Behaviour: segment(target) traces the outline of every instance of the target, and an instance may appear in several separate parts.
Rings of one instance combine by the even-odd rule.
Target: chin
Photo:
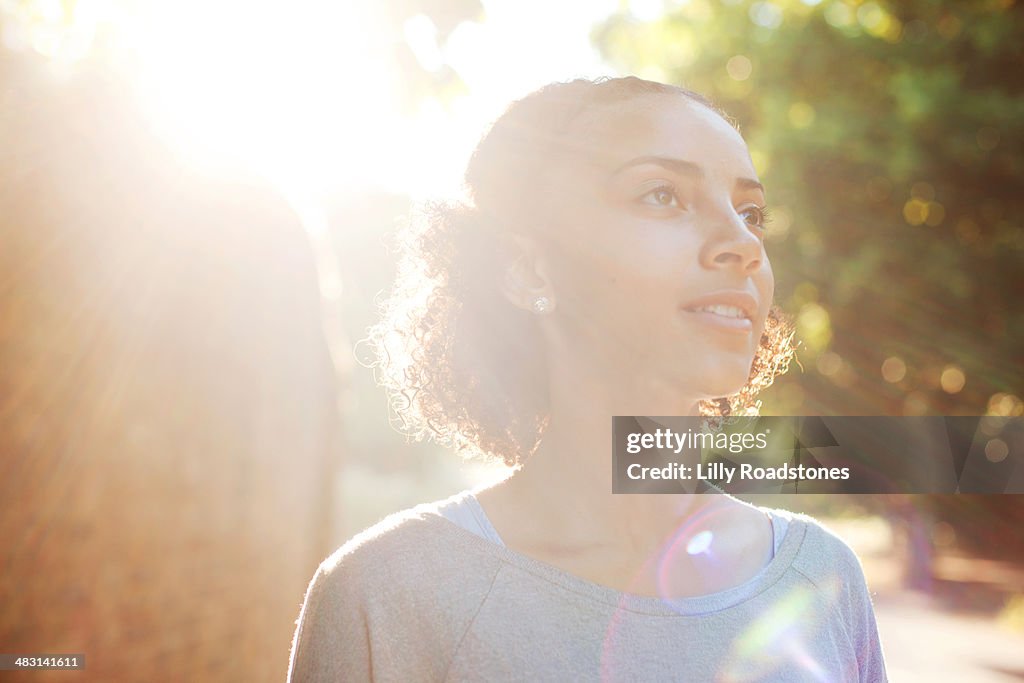
[[[654,405],[678,405],[678,399],[708,400],[731,396],[739,392],[748,384],[754,355],[717,353],[711,354],[690,353],[686,354],[675,353],[671,359],[658,363],[649,358],[643,367],[634,366],[627,371],[627,375],[633,378],[639,391]],[[677,408],[669,408],[669,412],[662,411],[648,414],[668,415]]]
[[[722,398],[736,394],[748,384],[750,374],[751,362],[745,365],[739,364],[729,368],[721,368],[721,372],[707,374],[694,380],[689,386],[698,388],[700,396],[704,399]]]

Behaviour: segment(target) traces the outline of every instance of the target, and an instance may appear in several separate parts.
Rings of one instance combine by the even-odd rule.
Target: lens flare
[[[809,586],[793,589],[774,602],[773,606],[747,626],[734,641],[719,680],[723,683],[743,683],[770,678],[772,672],[787,664],[795,663],[814,680],[824,681],[832,680],[820,664],[809,654],[805,642],[821,636],[817,632],[822,625],[822,616],[830,612],[839,595],[839,584],[833,581],[823,586]]]
[[[713,534],[710,530],[704,530],[694,535],[687,545],[687,552],[691,555],[697,555],[705,553],[709,548],[712,542]]]

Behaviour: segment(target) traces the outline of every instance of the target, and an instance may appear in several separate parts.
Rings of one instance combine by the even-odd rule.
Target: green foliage
[[[1024,308],[1017,303],[1024,289],[1024,193],[1024,146],[1019,132],[1024,121],[1024,13],[1011,2],[941,3],[929,0],[907,2],[690,0],[654,22],[639,22],[624,10],[595,30],[594,40],[611,63],[639,75],[678,83],[707,94],[738,120],[777,216],[769,248],[779,285],[777,297],[796,317],[805,344],[799,356],[805,372],[785,378],[766,396],[765,412],[840,414],[983,414],[988,411],[1020,413],[1024,381]],[[883,378],[882,365],[890,356],[902,360]]]

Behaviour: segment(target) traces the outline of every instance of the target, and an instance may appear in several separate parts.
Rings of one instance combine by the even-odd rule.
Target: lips
[[[751,321],[755,318],[759,308],[757,300],[751,295],[743,291],[737,290],[728,290],[709,293],[692,300],[682,305],[683,310],[690,312],[702,311],[731,317],[744,318]]]
[[[686,318],[712,331],[741,336],[736,338],[746,340],[754,330],[754,320],[757,316],[758,308],[758,300],[748,293],[737,290],[729,290],[706,294],[683,304],[681,308]]]

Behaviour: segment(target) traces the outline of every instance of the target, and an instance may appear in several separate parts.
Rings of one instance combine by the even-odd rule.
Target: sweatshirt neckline
[[[755,598],[780,580],[791,567],[802,545],[807,529],[807,521],[787,511],[753,505],[766,514],[787,517],[788,528],[779,548],[772,559],[750,580],[728,589],[705,595],[679,598],[666,598],[626,592],[584,578],[503,545],[498,544],[460,526],[437,512],[432,503],[420,506],[421,518],[426,519],[468,547],[492,556],[506,564],[522,570],[572,592],[625,611],[682,618],[699,618],[733,609]]]

